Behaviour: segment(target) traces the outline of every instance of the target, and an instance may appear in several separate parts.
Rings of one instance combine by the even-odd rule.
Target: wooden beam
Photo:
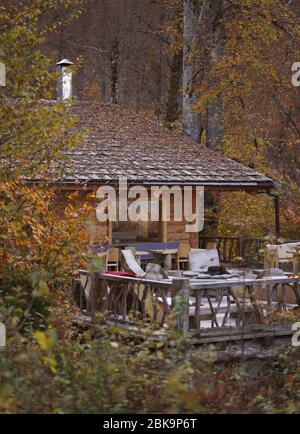
[[[162,235],[161,240],[164,244],[165,243],[168,241],[168,223],[164,221],[162,221]]]
[[[281,231],[280,224],[280,199],[278,195],[274,195],[275,209],[275,221],[276,235],[277,241],[280,237],[280,233]]]

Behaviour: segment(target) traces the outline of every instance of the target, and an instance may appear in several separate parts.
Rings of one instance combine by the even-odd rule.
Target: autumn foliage
[[[9,335],[45,325],[47,321],[47,312],[56,291],[64,289],[83,256],[87,239],[86,226],[82,213],[87,211],[85,204],[75,210],[71,196],[67,206],[58,213],[54,205],[54,190],[51,186],[62,175],[66,149],[70,149],[79,138],[76,132],[76,120],[69,116],[66,108],[54,103],[46,104],[43,98],[49,99],[53,90],[51,86],[55,80],[55,73],[51,73],[48,62],[39,49],[45,30],[39,31],[38,21],[41,11],[38,6],[47,7],[47,2],[36,1],[16,13],[16,9],[0,9],[2,58],[7,68],[7,86],[0,96],[0,120],[1,124],[0,139],[1,147],[0,182],[0,313],[7,326]],[[38,185],[33,182],[34,178],[40,180]]]
[[[70,115],[68,108],[53,101],[56,75],[41,48],[49,33],[60,31],[61,21],[48,19],[49,25],[41,25],[41,16],[64,15],[64,23],[69,23],[80,14],[85,1],[33,0],[22,2],[8,2],[10,7],[0,6],[0,60],[7,66],[7,87],[0,90],[0,320],[6,323],[8,334],[8,347],[0,350],[0,413],[120,413],[124,412],[245,413],[299,413],[300,370],[299,365],[299,349],[291,348],[261,361],[247,359],[220,361],[216,346],[209,346],[199,353],[186,337],[172,332],[155,339],[138,336],[104,323],[94,332],[74,324],[73,317],[77,312],[67,296],[71,276],[81,264],[87,265],[87,214],[91,206],[70,193],[64,207],[55,207],[57,187],[63,173],[66,154],[82,137],[77,130],[77,119]],[[287,237],[299,237],[299,206],[297,184],[292,170],[299,133],[293,97],[284,91],[287,79],[286,71],[280,70],[280,57],[299,46],[299,30],[294,28],[293,17],[286,2],[277,0],[230,0],[225,25],[228,36],[220,62],[212,66],[208,60],[213,42],[204,30],[201,36],[197,56],[204,60],[199,73],[210,72],[199,84],[199,97],[196,105],[202,116],[206,106],[222,94],[224,109],[225,136],[218,146],[225,154],[252,166],[279,180],[285,205],[281,217]],[[272,210],[269,198],[255,197],[239,193],[229,199],[226,192],[220,199],[219,228],[225,236],[236,233],[261,237],[271,231]],[[154,3],[165,10],[167,19],[154,34],[161,40],[167,39],[165,51],[173,62],[173,94],[169,99],[173,112],[167,123],[174,129],[180,110],[177,100],[182,91],[178,81],[182,50],[182,2],[178,0],[160,0]],[[284,137],[283,159],[276,159],[279,144]],[[279,171],[275,163],[284,160],[288,170]],[[147,66],[145,62],[140,86],[145,86]],[[274,142],[268,133],[276,131],[279,141]],[[94,95],[92,80],[85,92]],[[137,91],[136,109],[140,109],[140,95]],[[210,26],[208,18],[204,13],[204,24]],[[205,142],[206,134],[203,128],[201,141]],[[278,132],[276,128],[279,124],[284,127]]]

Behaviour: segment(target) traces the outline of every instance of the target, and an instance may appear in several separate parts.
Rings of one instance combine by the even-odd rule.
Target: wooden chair
[[[189,269],[192,271],[201,271],[199,270],[207,271],[208,268],[212,266],[220,266],[220,262],[218,253],[217,249],[207,249],[207,250],[195,252],[190,252],[189,255]]]
[[[134,247],[128,246],[130,247],[125,247],[125,251],[126,250],[132,251],[133,255],[136,256],[136,251],[138,250]]]
[[[122,254],[125,262],[124,263],[124,269],[136,274],[137,277],[145,277],[146,273],[145,272],[140,266],[136,260],[135,256],[131,250],[122,250]]]
[[[108,250],[106,258],[106,271],[119,271],[119,249],[117,248],[113,248]],[[113,269],[113,270],[111,269],[112,267]]]
[[[270,245],[272,244],[267,245],[265,249],[264,264],[264,268],[285,268],[289,266],[292,268],[293,258],[293,254],[300,245],[300,243],[287,243],[279,245]]]
[[[265,250],[264,261],[264,269],[274,268],[278,268],[279,266],[279,262],[277,246],[274,246],[268,245]]]
[[[137,253],[139,253],[136,247],[128,246],[129,247],[125,247],[125,250],[131,251],[136,260],[140,267],[142,264],[142,258],[140,254]]]
[[[188,256],[191,249],[189,244],[180,243],[177,255],[177,269],[180,270],[182,265],[183,265],[183,269],[184,269],[186,265],[188,268]]]

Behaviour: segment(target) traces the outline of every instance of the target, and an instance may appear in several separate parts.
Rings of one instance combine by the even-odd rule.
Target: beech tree
[[[203,16],[203,8],[200,13],[199,7],[200,3],[198,0],[184,0],[183,17],[183,125],[184,135],[198,141],[200,140],[200,115],[195,106],[199,96],[197,90],[197,83],[199,79],[199,75],[198,48],[198,29],[201,24]],[[205,5],[205,2],[202,6],[202,9]]]

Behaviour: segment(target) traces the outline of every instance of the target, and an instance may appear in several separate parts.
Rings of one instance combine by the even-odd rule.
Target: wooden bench
[[[295,243],[289,243],[277,245],[272,245],[270,244],[266,246],[265,252],[264,267],[265,269],[270,268],[281,268],[285,269],[288,265],[293,263],[293,252],[298,248],[300,248],[300,242]]]

